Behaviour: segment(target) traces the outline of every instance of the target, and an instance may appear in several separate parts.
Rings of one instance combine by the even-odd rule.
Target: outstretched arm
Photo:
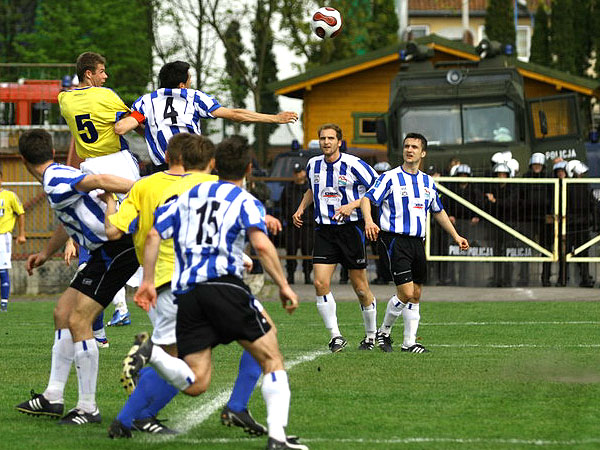
[[[79,191],[85,192],[89,192],[95,189],[102,189],[106,191],[117,193],[126,193],[130,190],[134,183],[134,181],[114,175],[104,174],[93,174],[87,175],[75,186]]]
[[[232,109],[224,107],[220,107],[212,112],[213,117],[222,118],[237,122],[270,123],[279,123],[277,124],[293,123],[298,120],[298,114],[294,112],[283,111],[276,114],[265,114],[252,111],[245,109]]]
[[[470,247],[467,239],[459,235],[455,228],[452,224],[445,211],[446,210],[441,210],[441,212],[433,213],[435,219],[447,233],[451,235],[454,240],[459,246],[461,250],[466,250]]]

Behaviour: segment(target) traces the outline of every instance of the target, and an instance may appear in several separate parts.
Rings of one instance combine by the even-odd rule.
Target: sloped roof
[[[313,86],[356,73],[391,62],[399,60],[399,50],[404,47],[404,43],[397,43],[353,58],[337,61],[311,69],[297,76],[269,84],[268,87],[278,95],[284,95],[295,98],[302,98],[304,90],[309,89]],[[537,64],[523,62],[517,60],[516,65],[522,76],[555,85],[559,88],[566,88],[586,95],[600,97],[600,80],[592,79],[573,75]],[[450,40],[433,34],[415,40],[418,44],[427,45],[438,51],[469,60],[480,60],[474,46],[457,41]]]

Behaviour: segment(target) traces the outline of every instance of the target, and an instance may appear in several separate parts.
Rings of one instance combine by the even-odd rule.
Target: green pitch
[[[402,320],[394,330],[395,352],[387,355],[379,350],[359,352],[356,348],[364,333],[357,303],[338,303],[339,326],[350,344],[343,352],[333,355],[325,352],[328,338],[313,302],[305,302],[293,316],[287,316],[275,302],[265,304],[278,325],[282,351],[290,367],[288,371],[292,393],[289,433],[298,434],[311,449],[511,449],[518,448],[585,449],[600,448],[600,302],[570,303],[566,302],[422,303],[421,312],[420,340],[432,353],[416,355],[400,352]],[[167,440],[137,433],[132,440],[111,441],[105,431],[127,398],[118,381],[121,361],[137,332],[150,329],[145,313],[131,303],[132,326],[107,329],[111,348],[101,349],[97,399],[103,419],[102,424],[79,427],[59,427],[53,419],[26,416],[17,412],[13,406],[28,399],[31,388],[43,393],[48,379],[53,333],[51,302],[11,302],[8,314],[0,314],[0,449],[69,449],[264,449],[266,438],[246,438],[241,429],[222,427],[217,416],[232,387],[241,351],[235,344],[214,351],[212,384],[208,394],[195,399],[179,395],[158,417],[170,419],[166,425],[184,432]],[[73,367],[65,395],[66,411],[76,405],[77,381]],[[255,417],[265,424],[265,407],[258,389],[249,406]],[[380,324],[386,303],[381,302],[378,315]]]

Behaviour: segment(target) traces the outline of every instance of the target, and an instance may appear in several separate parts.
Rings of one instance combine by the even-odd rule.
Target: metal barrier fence
[[[558,284],[589,282],[596,274],[596,264],[600,259],[600,179],[514,179],[441,177],[435,180],[446,211],[460,233],[469,240],[471,247],[468,252],[461,252],[444,231],[433,220],[429,220],[427,237],[425,242],[431,281],[443,284],[479,285],[487,283],[491,285],[538,284],[540,274],[543,283],[549,283],[550,276],[555,276]],[[304,188],[300,187],[295,195],[283,194],[278,201],[266,200],[269,213],[281,219],[284,226],[283,233],[271,238],[280,250],[280,257],[294,267],[311,263],[314,223],[311,209],[304,214],[304,227],[299,230],[292,225],[291,217],[300,201]],[[50,208],[39,183],[35,181],[4,182],[2,187],[14,191],[21,199],[25,207],[27,243],[21,246],[13,245],[13,259],[21,259],[42,249],[58,224]],[[370,258],[377,260],[376,246],[368,246]],[[288,188],[292,187],[292,179],[276,179]],[[13,173],[11,179],[27,179],[26,175]],[[518,267],[518,279],[512,280],[513,267]],[[575,272],[575,265],[579,272],[569,276],[569,271]]]

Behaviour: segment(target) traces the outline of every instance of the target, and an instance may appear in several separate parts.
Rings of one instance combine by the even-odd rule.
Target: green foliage
[[[256,110],[262,113],[275,114],[279,111],[279,103],[273,92],[266,89],[266,85],[277,80],[277,67],[273,50],[273,35],[270,19],[274,11],[273,1],[263,0],[256,0],[255,18],[253,22],[253,40],[254,48],[252,73],[256,83],[256,93],[260,98],[255,102]],[[269,137],[277,128],[277,124],[269,124],[255,123],[254,128],[254,134],[255,140],[254,145],[257,155],[264,163]]]
[[[594,70],[596,79],[600,78],[600,0],[594,0],[592,3],[592,8],[590,16],[592,17],[592,27],[591,31],[592,35],[592,43],[593,49],[595,56],[595,63]]]
[[[547,66],[550,66],[552,60],[550,50],[550,36],[549,19],[544,1],[540,1],[535,16],[535,24],[531,42],[530,61],[536,63]]]
[[[311,16],[320,5],[313,1],[291,0],[284,0],[280,9],[283,17],[282,28],[289,32],[291,38],[285,42],[297,53],[307,57],[307,67],[325,64],[338,60],[353,57],[397,42],[398,22],[395,11],[394,0],[332,0],[326,4],[341,12],[343,25],[341,33],[332,39],[319,40],[312,32],[309,25],[304,19]]]
[[[232,106],[236,108],[245,108],[245,100],[250,90],[245,82],[245,77],[249,72],[242,58],[246,50],[242,42],[240,31],[240,23],[235,20],[231,21],[224,34],[226,42],[225,60],[226,64],[225,69],[227,75],[224,80],[226,83],[232,99]]]
[[[593,0],[578,0],[573,2],[573,35],[575,38],[573,43],[575,74],[584,76],[590,66],[590,60],[592,49],[592,27],[593,23],[592,6]]]
[[[14,0],[0,2],[0,61],[5,62],[19,62],[19,57],[18,48],[22,34],[32,32],[34,26],[35,12],[37,4],[37,0]]]
[[[551,19],[551,28],[552,32],[551,47],[552,52],[555,56],[554,68],[573,74],[578,74],[576,63],[576,40],[575,27],[579,25],[575,24],[574,4],[573,0],[555,0],[552,4]]]
[[[489,40],[497,41],[503,44],[509,44],[516,48],[516,34],[514,24],[514,0],[489,0],[485,20],[485,32]]]
[[[74,63],[78,55],[85,51],[96,51],[107,58],[107,71],[109,75],[106,86],[114,88],[126,103],[130,103],[146,91],[151,71],[152,55],[151,14],[150,4],[142,0],[127,2],[112,0],[94,3],[71,0],[65,0],[60,2],[43,2],[38,6],[34,31],[22,36],[22,43],[18,48],[21,61],[41,63],[48,62]]]
[[[599,302],[422,302],[419,341],[433,352],[419,355],[400,352],[403,325],[400,317],[393,331],[394,353],[357,351],[356,346],[365,333],[356,302],[337,301],[339,324],[350,344],[338,355],[327,352],[328,334],[314,306],[306,300],[292,316],[285,313],[278,301],[263,303],[277,326],[281,352],[287,364],[296,363],[287,370],[292,394],[288,432],[300,435],[312,449],[342,450],[387,449],[530,449],[536,447],[556,449],[597,449],[600,395],[598,341]],[[240,428],[221,426],[218,413],[228,396],[236,376],[241,349],[236,343],[214,348],[210,390],[197,399],[180,394],[158,415],[168,426],[184,433],[164,439],[137,432],[132,439],[110,440],[106,430],[127,399],[119,383],[121,363],[136,333],[150,330],[151,324],[143,311],[131,303],[132,325],[107,328],[110,348],[100,350],[97,399],[103,423],[65,428],[57,425],[55,420],[18,414],[13,406],[28,399],[30,389],[42,392],[48,380],[53,333],[52,301],[10,302],[9,312],[0,314],[0,384],[0,419],[3,425],[2,448],[126,450],[215,450],[264,449],[266,438],[249,439]],[[266,410],[258,386],[248,405],[256,420],[265,423]],[[73,366],[65,392],[65,409],[74,407],[77,400],[77,378]],[[365,426],[365,412],[374,405],[389,405],[389,413],[377,414],[376,425]],[[398,412],[407,411],[416,419],[402,429]],[[383,317],[386,302],[379,303],[377,324]],[[335,418],[335,426],[323,418]]]

